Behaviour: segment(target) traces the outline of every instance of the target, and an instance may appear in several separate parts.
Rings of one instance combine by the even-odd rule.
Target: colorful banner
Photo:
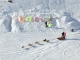
[[[26,22],[32,22],[32,17],[30,16],[26,18]]]
[[[25,20],[24,16],[19,16],[19,22],[25,22]]]
[[[41,22],[42,20],[42,18],[34,17],[34,22],[38,22],[37,21]]]

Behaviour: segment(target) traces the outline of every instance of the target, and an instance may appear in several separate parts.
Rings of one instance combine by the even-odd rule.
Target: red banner
[[[34,22],[37,21],[41,22],[42,20],[42,18],[34,17]]]

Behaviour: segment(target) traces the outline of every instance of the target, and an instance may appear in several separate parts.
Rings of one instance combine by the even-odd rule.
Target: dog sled
[[[65,40],[65,37],[61,36],[61,37],[56,38],[59,40]]]

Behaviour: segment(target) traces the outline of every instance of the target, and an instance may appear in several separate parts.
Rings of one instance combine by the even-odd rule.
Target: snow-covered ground
[[[80,1],[78,0],[32,0],[34,1],[28,0],[12,0],[13,2],[11,3],[6,0],[0,0],[0,60],[79,60],[80,58],[80,18],[80,13],[79,15],[80,9]],[[19,16],[22,16],[26,17],[31,16],[34,18],[34,17],[38,17],[42,18],[42,22],[20,22],[18,21]],[[45,18],[49,18],[47,17],[55,18],[52,21],[52,27],[45,27]],[[66,40],[57,40],[56,38],[61,36],[61,35],[63,31],[66,32]],[[44,39],[46,39],[50,41],[51,42],[43,42]],[[38,45],[34,43],[38,41],[40,44]],[[31,44],[33,44],[33,46],[28,46],[29,42]],[[74,32],[71,32],[71,29],[74,29]],[[24,46],[24,48],[21,47]]]

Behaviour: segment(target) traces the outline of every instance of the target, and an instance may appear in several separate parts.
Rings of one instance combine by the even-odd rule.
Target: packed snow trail
[[[1,42],[0,46],[4,46],[5,47],[2,47],[0,51],[1,51],[0,54],[0,58],[2,58],[4,60],[7,58],[8,59],[7,57],[9,57],[9,59],[14,60],[14,56],[16,60],[17,59],[24,59],[25,60],[26,58],[30,60],[42,60],[40,59],[45,60],[52,59],[62,57],[74,57],[78,56],[79,58],[80,54],[80,40],[79,42],[80,38],[77,37],[80,37],[80,32],[70,32],[66,31],[67,33],[67,35],[66,40],[62,40],[62,41],[56,39],[55,37],[57,36],[57,37],[61,35],[59,35],[54,33],[53,32],[51,36],[48,34],[46,36],[46,32],[45,34],[43,33],[33,34],[35,33],[31,34],[25,33],[26,34],[20,33],[14,33],[15,34],[11,36],[11,35],[12,33],[4,33],[8,35],[9,36],[7,37],[6,37],[7,36],[3,34],[4,36],[2,37],[1,35],[2,38],[5,37],[7,38],[10,36],[12,37],[11,38],[15,37],[17,39],[13,39],[11,41],[11,39],[7,39],[7,41],[3,39],[2,44]],[[44,40],[43,36],[44,37],[47,39],[51,40],[50,41],[49,43],[43,42],[43,38]],[[37,40],[42,44],[38,45],[34,44],[34,42],[38,41]],[[27,46],[28,43],[33,43],[33,45],[32,47]],[[29,37],[28,42],[27,40],[26,42],[27,38],[25,40],[25,36],[28,37]],[[25,48],[21,48],[21,46],[23,46],[24,44]],[[56,31],[56,33],[61,33],[58,31]],[[8,42],[9,40],[9,43],[8,44],[5,42]],[[21,36],[21,34],[24,35],[24,36]],[[21,39],[21,38],[23,38],[22,42]],[[10,46],[9,45],[12,43],[12,45]],[[6,48],[6,50],[3,50],[3,48],[5,49]],[[10,47],[8,48],[6,47],[8,46]],[[37,38],[34,37],[38,36],[37,37]],[[42,39],[40,38],[41,36],[42,38]],[[51,37],[47,37],[48,36],[49,36]],[[75,36],[75,41],[74,39]],[[4,45],[8,45],[7,46],[6,46]],[[56,40],[53,40],[54,39]]]

